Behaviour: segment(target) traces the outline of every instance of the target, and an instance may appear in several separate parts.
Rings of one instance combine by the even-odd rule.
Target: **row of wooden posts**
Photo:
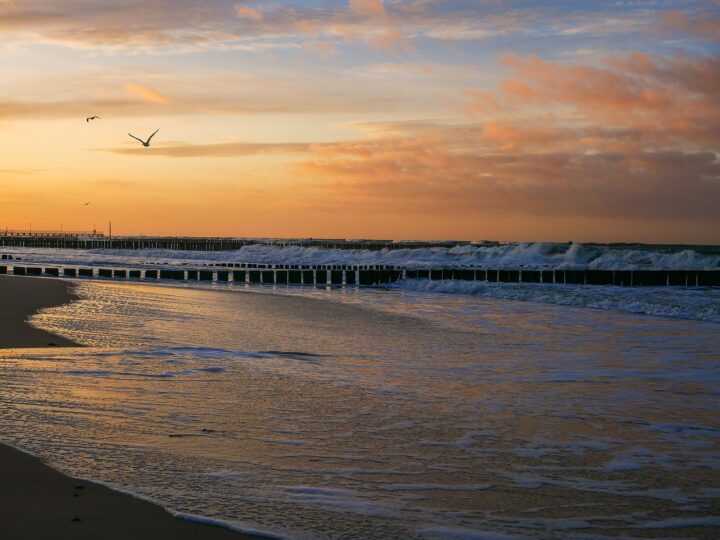
[[[352,266],[330,265],[315,266],[299,265],[239,265],[225,264],[221,267],[190,269],[168,268],[149,268],[135,269],[121,268],[36,266],[16,265],[0,266],[0,274],[78,278],[223,282],[283,285],[385,286],[401,279],[417,279],[515,283],[531,283],[583,285],[716,287],[720,285],[720,270],[564,270],[453,268],[421,269],[405,269],[393,266],[371,265]]]
[[[450,242],[446,241],[426,242],[419,241],[397,242],[389,240],[300,239],[286,239],[214,238],[175,237],[118,237],[104,236],[100,233],[74,234],[65,234],[59,231],[54,232],[48,231],[43,233],[11,234],[0,230],[0,246],[7,247],[33,248],[76,249],[104,249],[137,250],[152,249],[190,251],[235,251],[248,246],[263,245],[283,248],[288,247],[310,247],[339,250],[368,250],[373,251],[418,248],[449,247],[472,244],[470,242]],[[482,242],[485,246],[498,245],[498,242]]]

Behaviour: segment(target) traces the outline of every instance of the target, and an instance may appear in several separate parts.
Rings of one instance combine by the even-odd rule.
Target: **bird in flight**
[[[92,120],[99,119],[101,118],[98,116],[91,116],[86,118],[86,122],[88,122]]]
[[[90,205],[90,202],[85,202],[83,206],[87,206]]]
[[[150,145],[150,141],[159,130],[159,127],[155,132],[148,137],[147,141],[143,141],[143,140],[129,133],[128,134],[129,136],[138,141],[145,147],[149,147]]]

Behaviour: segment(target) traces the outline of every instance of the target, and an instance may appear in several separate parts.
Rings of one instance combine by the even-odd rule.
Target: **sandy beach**
[[[194,539],[235,539],[248,537],[223,528],[200,524],[176,518],[160,507],[114,491],[103,486],[75,479],[58,472],[30,455],[0,444],[0,483],[6,489],[0,490],[0,537],[16,540],[73,539]],[[65,281],[1,276],[0,281],[0,348],[20,348],[76,345],[67,340],[27,325],[27,319],[39,309],[59,305],[73,300],[72,285]]]
[[[33,327],[27,323],[28,318],[41,309],[61,305],[72,301],[75,297],[72,292],[72,285],[68,282],[60,280],[50,280],[10,276],[0,276],[0,348],[28,348],[54,346],[77,346],[68,340]]]

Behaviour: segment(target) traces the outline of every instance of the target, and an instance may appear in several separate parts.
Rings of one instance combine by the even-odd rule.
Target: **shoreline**
[[[200,538],[211,540],[248,539],[261,537],[239,533],[224,527],[195,522],[174,516],[161,506],[112,489],[100,484],[70,477],[46,464],[39,458],[0,442],[0,483],[7,488],[0,491],[0,538],[19,540],[91,539],[122,540],[129,538],[141,540],[188,540]],[[36,328],[28,323],[29,318],[40,309],[66,304],[79,298],[72,292],[75,286],[67,281],[13,276],[0,276],[0,349],[13,349],[81,346],[69,340]]]
[[[29,324],[29,318],[41,309],[59,306],[75,301],[78,297],[73,291],[76,286],[64,280],[50,280],[30,277],[12,276],[0,276],[0,349],[11,348],[75,347],[82,346],[62,337],[37,328]]]
[[[70,477],[44,463],[38,458],[13,447],[0,443],[0,481],[7,489],[0,491],[0,537],[18,540],[86,539],[121,540],[131,538],[141,540],[190,540],[194,539],[223,540],[261,538],[236,532],[224,527],[195,522],[175,517],[159,505],[116,491],[100,484]]]

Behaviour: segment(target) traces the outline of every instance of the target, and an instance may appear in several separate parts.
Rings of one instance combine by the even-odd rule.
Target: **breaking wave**
[[[402,280],[393,285],[393,289],[426,293],[454,294],[522,301],[633,313],[663,317],[686,319],[720,323],[720,291],[716,288],[703,288],[647,287],[639,288],[608,286],[547,285],[528,283],[503,283],[456,281],[435,281],[420,279],[416,280]]]
[[[2,253],[19,257],[26,263],[138,265],[153,264],[167,264],[182,265],[212,263],[304,264],[311,265],[339,264],[378,265],[395,265],[410,268],[421,268],[447,266],[462,266],[520,268],[600,269],[611,270],[671,269],[704,270],[720,268],[720,246],[649,245],[645,244],[513,243],[503,244],[483,243],[459,245],[453,247],[409,248],[375,250],[351,250],[293,246],[282,247],[259,244],[247,246],[235,251],[119,250],[76,250],[25,248],[2,248]]]

